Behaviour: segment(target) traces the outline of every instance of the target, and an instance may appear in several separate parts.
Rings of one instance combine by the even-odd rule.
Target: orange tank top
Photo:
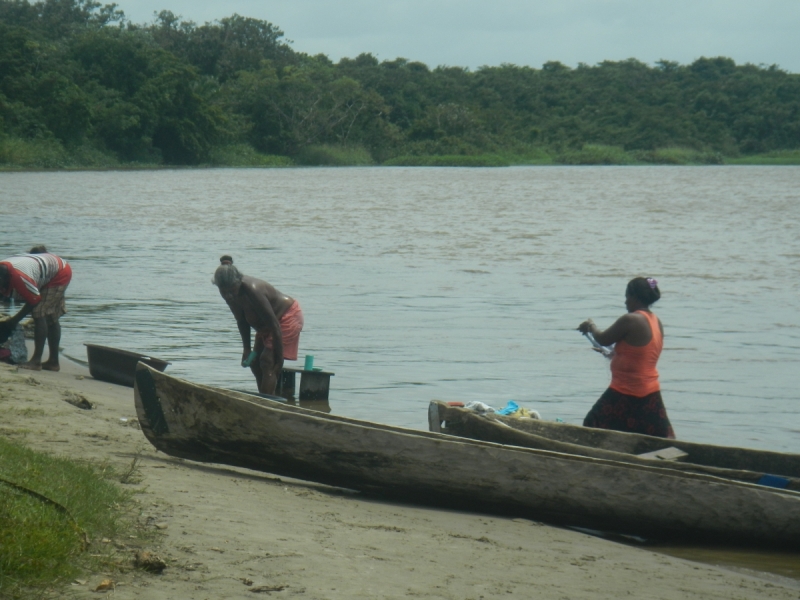
[[[616,343],[610,367],[612,375],[611,383],[609,387],[621,393],[638,397],[643,397],[660,390],[659,377],[656,365],[663,347],[663,338],[656,315],[645,311],[635,311],[645,316],[649,324],[652,336],[650,342],[646,345],[641,347],[633,346],[623,341]]]

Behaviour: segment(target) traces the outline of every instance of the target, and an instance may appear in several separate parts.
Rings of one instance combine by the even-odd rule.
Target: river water
[[[68,290],[68,314],[62,318],[64,354],[85,361],[85,342],[138,351],[171,361],[168,373],[206,384],[256,389],[251,374],[239,366],[241,346],[234,320],[210,280],[220,255],[229,252],[242,272],[265,279],[300,302],[306,315],[299,355],[313,354],[316,365],[333,372],[330,402],[332,413],[424,430],[429,400],[480,400],[498,407],[512,400],[549,418],[578,424],[609,382],[608,364],[574,328],[589,316],[603,328],[624,313],[624,288],[630,278],[640,275],[657,277],[663,298],[653,307],[665,326],[665,348],[659,365],[663,397],[678,437],[703,442],[800,452],[798,402],[800,332],[800,167],[528,167],[489,169],[447,168],[350,168],[186,170],[0,174],[0,254],[5,257],[42,243],[71,262],[75,274]]]

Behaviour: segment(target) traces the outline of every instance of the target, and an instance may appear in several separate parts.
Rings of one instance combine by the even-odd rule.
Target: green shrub
[[[105,169],[118,168],[121,166],[119,160],[113,155],[87,143],[76,147],[68,149],[66,163],[68,167],[75,168]]]
[[[48,139],[41,139],[27,140],[19,138],[9,137],[0,139],[0,168],[13,169],[53,169],[76,168],[118,168],[121,164],[114,155],[87,143],[72,147],[66,149],[58,140]]]
[[[382,163],[386,166],[417,166],[440,167],[496,167],[509,166],[513,163],[507,158],[499,155],[491,154],[484,154],[480,155],[456,155],[434,156],[402,156],[393,158]]]
[[[800,165],[800,150],[784,150],[782,151],[777,151],[761,154],[738,157],[724,160],[727,164],[760,165]]]
[[[517,165],[549,165],[554,163],[553,154],[549,151],[543,148],[532,148],[530,150],[509,156],[510,163]]]
[[[556,157],[557,163],[572,165],[623,165],[632,164],[636,161],[632,157],[620,147],[590,144],[586,144],[580,150],[569,150],[561,152]]]
[[[51,139],[40,139],[28,140],[12,137],[0,138],[0,166],[8,168],[64,168],[69,162],[67,153],[62,145],[58,141]]]
[[[721,164],[723,163],[722,155],[716,152],[706,151],[699,151],[694,149],[675,147],[663,148],[648,151],[637,151],[630,153],[637,161],[653,164],[676,165]]]
[[[309,166],[360,166],[373,165],[374,161],[370,153],[364,148],[360,146],[344,146],[322,145],[309,146],[300,151],[296,159],[299,164]]]
[[[210,152],[210,158],[209,163],[211,166],[228,167],[282,167],[293,166],[294,162],[289,157],[276,155],[268,155],[257,152],[252,146],[245,144],[236,144],[225,146],[212,148]]]

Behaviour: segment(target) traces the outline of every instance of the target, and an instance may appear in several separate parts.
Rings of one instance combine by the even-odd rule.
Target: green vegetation
[[[387,166],[410,166],[463,167],[510,166],[514,161],[497,155],[434,155],[432,156],[401,156],[387,160],[383,164]]]
[[[634,152],[633,156],[638,160],[645,163],[676,165],[705,164],[722,164],[723,158],[721,154],[711,151],[701,151],[684,148],[664,148],[651,151],[642,151]]]
[[[328,145],[314,145],[300,149],[296,158],[298,164],[307,165],[346,166],[362,166],[374,164],[372,157],[368,151],[362,147],[348,147]]]
[[[119,167],[119,162],[113,155],[106,153],[86,143],[73,147],[68,150],[56,140],[44,138],[24,139],[12,137],[0,138],[0,165],[7,164],[27,168],[84,168],[88,167],[97,168]]]
[[[99,543],[102,538],[114,539],[131,532],[133,525],[130,509],[132,502],[131,494],[110,481],[111,470],[97,466],[84,465],[38,453],[0,438],[0,598],[29,598],[33,590],[67,581],[83,570],[93,566],[105,570],[116,567],[111,545]]]
[[[212,166],[225,167],[281,167],[292,166],[295,164],[293,160],[284,156],[268,155],[257,152],[253,147],[246,144],[235,144],[225,146],[215,147],[210,150],[209,163]]]
[[[592,144],[586,144],[581,149],[568,150],[560,153],[556,161],[563,164],[578,165],[608,165],[631,164],[634,162],[633,158],[620,147],[608,146]]]
[[[800,165],[800,150],[789,150],[787,151],[779,151],[762,154],[726,159],[725,163],[732,164],[767,165]]]
[[[164,10],[149,24],[131,24],[115,4],[104,6],[93,0],[0,0],[0,168],[132,168],[185,165],[231,166],[362,165],[649,164],[796,164],[800,145],[800,77],[772,66],[738,65],[726,57],[701,58],[686,66],[664,60],[650,66],[633,59],[572,68],[551,61],[538,68],[510,65],[477,68],[435,67],[401,58],[381,62],[368,53],[334,63],[324,55],[311,56],[292,49],[274,24],[236,15],[199,26]]]

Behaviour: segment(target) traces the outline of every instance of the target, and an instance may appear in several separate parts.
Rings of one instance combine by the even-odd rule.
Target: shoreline
[[[58,167],[31,167],[0,165],[0,173],[66,173],[99,172],[121,172],[215,170],[247,169],[252,170],[338,168],[451,168],[457,169],[472,168],[546,167],[563,167],[567,168],[582,167],[669,167],[795,167],[800,166],[800,162],[765,161],[757,160],[749,162],[745,159],[731,159],[718,163],[689,162],[685,163],[649,162],[617,163],[515,162],[505,164],[401,164],[305,165],[301,164],[283,165],[197,165],[193,166],[177,165],[154,165],[134,166],[122,165],[97,167],[93,166]]]
[[[800,580],[745,568],[727,568],[676,558],[652,548],[634,546],[528,520],[430,508],[367,498],[356,492],[227,466],[186,461],[157,452],[138,430],[132,389],[92,379],[84,366],[63,357],[61,372],[29,371],[3,364],[0,368],[0,434],[38,450],[125,467],[138,457],[141,483],[135,485],[141,522],[158,534],[152,547],[169,565],[160,576],[133,570],[121,573],[95,573],[61,591],[77,598],[97,598],[93,590],[106,577],[116,580],[115,598],[165,600],[169,598],[252,598],[257,588],[287,595],[325,599],[422,597],[451,599],[530,598],[534,589],[538,598],[610,598],[647,590],[646,596],[659,599],[798,598]],[[83,411],[64,400],[79,395],[95,406]],[[114,540],[123,554],[134,552],[121,540]]]
[[[523,151],[504,150],[471,154],[442,154],[410,155],[400,154],[384,160],[378,160],[359,154],[353,156],[337,154],[333,147],[328,150],[334,154],[313,161],[282,155],[262,155],[251,149],[254,154],[245,160],[219,160],[188,165],[152,163],[120,162],[115,158],[94,163],[71,163],[67,160],[56,163],[44,163],[34,160],[16,162],[9,160],[0,164],[0,173],[53,172],[121,172],[222,169],[291,169],[365,167],[471,168],[532,167],[643,167],[652,166],[675,167],[740,166],[800,166],[800,151],[796,149],[775,150],[757,154],[731,154],[678,147],[667,147],[650,150],[625,150],[621,147],[598,144],[584,143],[581,147],[569,150],[538,147]]]

